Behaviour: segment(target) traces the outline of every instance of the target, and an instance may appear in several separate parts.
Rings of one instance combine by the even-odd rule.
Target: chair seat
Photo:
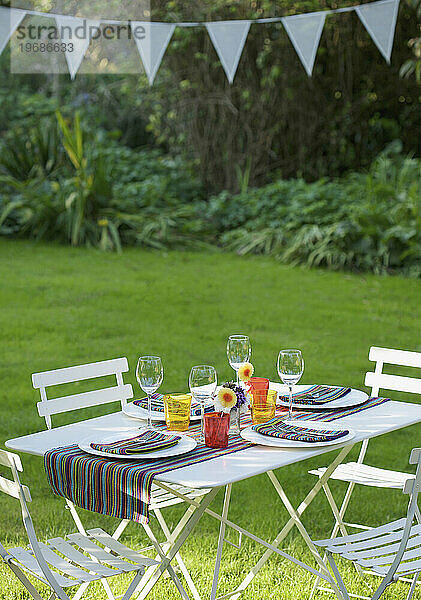
[[[333,554],[339,554],[342,558],[353,561],[364,568],[368,568],[380,575],[384,576],[395,558],[403,535],[406,519],[404,518],[370,530],[347,536],[315,541],[314,544],[324,548]],[[412,525],[406,549],[396,572],[397,575],[409,574],[421,570],[421,524]]]
[[[151,493],[151,501],[149,507],[150,511],[163,508],[185,502],[183,499],[175,495],[155,484],[152,484]],[[175,484],[171,484],[167,483],[166,486],[184,495],[190,499],[194,499],[205,495],[209,493],[212,489],[199,489],[191,488]]]
[[[403,489],[406,480],[415,477],[410,474],[373,467],[365,464],[354,462],[350,462],[339,465],[331,475],[331,479],[339,480],[368,486]],[[320,477],[326,472],[326,467],[321,467],[315,470],[310,470],[309,473]]]
[[[87,536],[77,533],[67,535],[66,539],[60,537],[49,539],[44,544],[40,543],[41,552],[45,560],[54,569],[54,576],[60,586],[67,587],[106,578],[126,572],[143,571],[145,566],[150,566],[158,563],[125,546],[101,529],[97,528],[88,531]],[[47,584],[48,582],[38,563],[31,549],[16,547],[8,550],[12,562],[28,573]]]

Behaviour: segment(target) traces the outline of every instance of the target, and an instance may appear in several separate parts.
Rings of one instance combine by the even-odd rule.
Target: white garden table
[[[156,477],[154,483],[180,497],[190,506],[167,540],[167,550],[160,555],[164,557],[158,567],[152,567],[145,574],[139,585],[139,600],[144,600],[174,558],[203,514],[208,514],[221,522],[212,588],[210,598],[216,600],[220,565],[226,525],[262,545],[265,549],[260,559],[235,590],[218,598],[237,598],[247,587],[271,555],[276,553],[290,560],[328,582],[339,599],[343,598],[301,520],[303,514],[334,470],[342,461],[356,443],[417,423],[421,421],[421,405],[392,401],[334,421],[334,426],[354,429],[356,435],[351,442],[323,447],[288,450],[265,446],[256,446],[205,462],[167,472]],[[290,516],[271,543],[244,529],[228,519],[228,512],[232,484],[266,472]],[[93,433],[114,431],[134,427],[134,421],[120,412],[107,415],[8,440],[5,446],[16,451],[41,456],[51,449],[80,442]],[[324,454],[337,449],[337,454],[323,475],[295,509],[290,502],[274,470]],[[280,544],[295,524],[316,561],[319,570],[305,564],[279,549]],[[195,488],[212,489],[201,501],[191,499],[167,487],[166,483]],[[208,507],[221,487],[225,487],[225,497],[221,516]],[[281,524],[273,523],[274,528]]]

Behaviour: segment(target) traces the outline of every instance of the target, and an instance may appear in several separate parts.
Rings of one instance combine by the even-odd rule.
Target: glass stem
[[[205,441],[204,428],[204,405],[203,401],[200,402],[201,410],[201,441],[203,442]]]
[[[236,385],[239,386],[240,380],[239,382],[238,370],[236,370]]]
[[[288,418],[291,419],[293,418],[292,415],[293,393],[292,395],[292,386],[289,386],[289,407]]]
[[[152,394],[148,393],[148,415],[147,424],[148,428],[152,428],[151,408],[151,395]]]

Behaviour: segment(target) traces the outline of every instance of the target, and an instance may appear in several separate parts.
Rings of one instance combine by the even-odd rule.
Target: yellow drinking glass
[[[275,416],[276,402],[277,394],[276,390],[257,390],[252,392],[251,407],[252,424],[261,424],[267,422]]]
[[[164,397],[165,417],[167,429],[171,431],[185,431],[188,429],[190,421],[191,401],[191,394],[178,394],[176,395],[165,395]]]

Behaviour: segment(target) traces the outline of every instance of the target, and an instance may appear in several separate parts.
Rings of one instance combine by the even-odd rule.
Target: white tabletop
[[[157,476],[156,480],[198,488],[218,487],[294,463],[341,448],[347,444],[339,444],[331,446],[290,450],[260,446],[256,446],[208,461],[174,470]],[[93,433],[123,431],[137,426],[138,421],[125,416],[122,411],[72,424],[8,440],[5,445],[9,449],[34,455],[43,456],[47,450],[80,442]],[[334,421],[335,426],[354,429],[356,435],[351,444],[409,426],[421,421],[421,405],[402,402],[390,401],[380,405]]]

